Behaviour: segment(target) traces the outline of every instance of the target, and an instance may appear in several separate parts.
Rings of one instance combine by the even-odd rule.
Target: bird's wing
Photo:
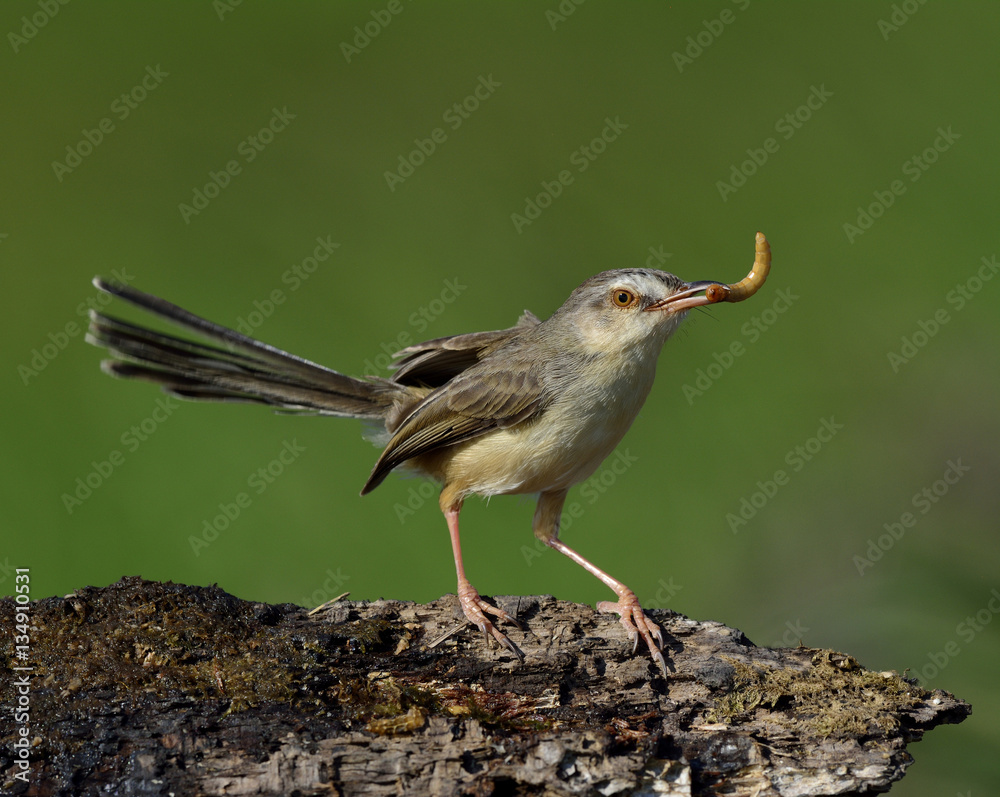
[[[411,346],[397,352],[392,381],[400,384],[431,387],[439,387],[478,362],[490,352],[521,334],[526,330],[540,323],[538,318],[526,310],[515,326],[502,330],[473,333],[438,338]]]
[[[537,362],[521,357],[515,351],[499,353],[496,364],[486,363],[463,372],[444,386],[432,392],[402,421],[380,457],[361,493],[369,492],[381,483],[392,469],[415,456],[477,437],[499,428],[509,427],[531,419],[544,410],[550,402],[551,395],[539,376]]]

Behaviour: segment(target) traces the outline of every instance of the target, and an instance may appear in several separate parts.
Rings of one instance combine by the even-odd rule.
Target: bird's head
[[[619,269],[600,273],[579,286],[556,313],[562,323],[571,325],[583,341],[598,349],[625,349],[648,343],[658,347],[675,331],[689,309],[709,303],[704,291],[712,282],[686,283],[672,274],[652,269]]]
[[[636,346],[655,348],[657,353],[664,342],[677,328],[690,309],[723,301],[735,302],[744,300],[757,291],[766,280],[770,265],[770,249],[765,237],[757,233],[755,264],[744,281],[731,285],[714,281],[685,282],[673,274],[653,269],[637,268],[605,271],[589,279],[576,289],[551,318],[571,327],[585,344],[598,350],[629,349]]]

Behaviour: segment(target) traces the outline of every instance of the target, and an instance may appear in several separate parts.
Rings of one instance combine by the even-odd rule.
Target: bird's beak
[[[758,231],[755,241],[755,257],[753,265],[746,278],[735,284],[727,284],[711,281],[701,281],[686,284],[681,290],[645,308],[647,311],[664,310],[675,313],[697,307],[724,301],[733,303],[743,301],[756,293],[763,285],[769,273],[771,262],[771,251],[769,243],[764,235]]]
[[[700,281],[689,283],[679,291],[665,298],[646,307],[645,311],[652,311],[663,310],[675,313],[685,311],[689,309],[714,303],[719,299],[711,298],[703,293],[710,287],[722,284],[714,281]]]

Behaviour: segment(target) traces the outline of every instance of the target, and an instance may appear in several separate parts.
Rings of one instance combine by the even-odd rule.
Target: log
[[[465,623],[454,595],[424,605],[401,601],[340,601],[313,615],[293,604],[271,605],[240,600],[215,586],[197,587],[127,577],[114,584],[29,603],[30,643],[25,658],[17,659],[12,634],[5,634],[0,649],[6,670],[0,733],[0,770],[5,794],[48,795],[585,795],[838,795],[887,790],[912,763],[905,746],[936,725],[963,721],[971,706],[942,690],[928,691],[894,672],[872,672],[844,653],[812,648],[756,648],[739,630],[663,610],[648,612],[665,630],[668,676],[665,680],[646,654],[632,655],[618,618],[548,596],[494,598],[524,624],[508,631],[525,660],[486,643],[476,628]],[[15,602],[5,598],[0,605],[5,630],[15,627]]]

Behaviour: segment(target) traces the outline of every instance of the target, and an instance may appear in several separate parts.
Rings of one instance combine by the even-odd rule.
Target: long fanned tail
[[[211,345],[159,332],[93,311],[86,341],[108,349],[117,359],[102,361],[102,369],[114,376],[146,380],[160,385],[167,392],[186,399],[254,402],[290,410],[358,418],[383,419],[396,407],[413,401],[412,389],[388,380],[371,377],[364,379],[352,378],[276,348],[195,315],[167,301],[129,287],[95,278],[94,286],[224,347]]]

